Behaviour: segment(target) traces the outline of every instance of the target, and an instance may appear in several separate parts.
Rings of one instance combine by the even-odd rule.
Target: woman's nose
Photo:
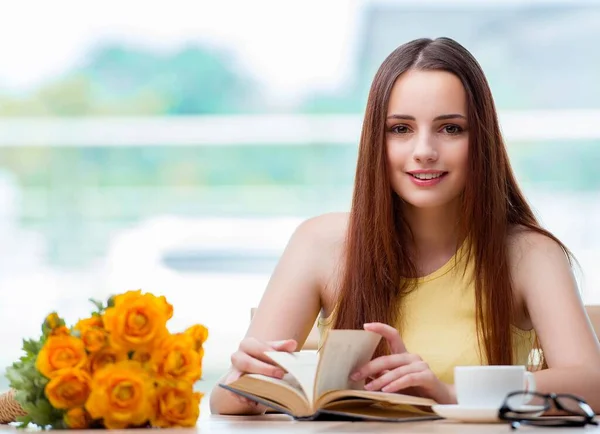
[[[413,157],[415,161],[423,163],[426,162],[433,162],[437,160],[438,154],[436,149],[432,142],[431,138],[427,134],[417,138],[413,152]]]

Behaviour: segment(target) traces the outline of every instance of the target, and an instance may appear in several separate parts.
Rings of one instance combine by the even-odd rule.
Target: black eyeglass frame
[[[588,425],[598,425],[594,412],[586,401],[579,397],[571,394],[543,394],[538,392],[516,391],[508,394],[499,410],[498,415],[500,420],[511,422],[512,429],[516,429],[521,424],[550,427],[582,427]],[[569,418],[551,417],[546,418],[540,417],[526,417],[534,413],[539,413],[542,409],[532,410],[520,410],[511,408],[508,404],[509,400],[514,397],[521,395],[535,396],[544,400],[543,413],[552,409],[552,403],[555,408],[568,414]],[[566,408],[560,403],[559,399],[570,399],[576,402],[584,414],[574,412]],[[581,419],[572,419],[573,415]],[[512,416],[508,414],[511,413],[518,416]],[[520,418],[518,415],[524,415]]]

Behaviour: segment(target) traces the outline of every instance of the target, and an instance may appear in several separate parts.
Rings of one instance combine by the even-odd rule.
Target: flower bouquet
[[[180,333],[171,334],[167,328],[167,321],[173,316],[173,308],[165,298],[136,290],[111,297],[106,304],[92,300],[97,309],[90,316],[77,322],[74,327],[68,328],[56,312],[48,315],[42,326],[42,336],[37,340],[23,340],[24,355],[8,369],[6,374],[12,389],[5,397],[17,402],[21,415],[16,419],[23,428],[32,423],[43,428],[65,429],[101,428],[114,429],[148,427],[190,427],[195,425],[199,415],[199,404],[203,394],[193,391],[193,385],[202,375],[203,344],[209,333],[203,325],[195,325]]]

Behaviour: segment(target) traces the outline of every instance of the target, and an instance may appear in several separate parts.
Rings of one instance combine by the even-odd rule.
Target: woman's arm
[[[522,299],[532,324],[539,338],[548,368],[535,373],[537,389],[544,393],[569,393],[577,395],[585,399],[595,412],[600,412],[600,345],[587,316],[570,266],[566,256],[558,244],[549,238],[537,233],[523,232],[513,237],[509,246],[512,274],[516,292]]]
[[[331,274],[333,256],[337,250],[340,239],[340,222],[343,230],[343,217],[338,214],[329,214],[308,220],[301,224],[291,238],[274,271],[242,344],[257,347],[263,346],[267,350],[270,342],[291,339],[296,340],[300,349],[309,334],[321,307],[321,290],[324,286],[325,277]],[[263,412],[264,408],[255,406],[236,398],[234,394],[216,385],[210,396],[210,406],[212,414],[258,414]],[[237,366],[242,365],[243,369],[230,369],[218,382],[231,382],[244,371],[254,371],[260,362],[250,357],[242,346],[232,357]]]

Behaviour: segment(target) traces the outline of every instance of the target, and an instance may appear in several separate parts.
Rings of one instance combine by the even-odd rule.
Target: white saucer
[[[463,422],[476,423],[497,423],[502,421],[498,417],[499,408],[495,407],[491,408],[471,406],[451,405],[433,405],[432,410],[437,414],[445,418]],[[524,405],[519,409],[524,410],[533,410],[540,409],[537,413],[528,414],[529,417],[535,417],[541,415],[543,412],[543,407],[540,406]]]

